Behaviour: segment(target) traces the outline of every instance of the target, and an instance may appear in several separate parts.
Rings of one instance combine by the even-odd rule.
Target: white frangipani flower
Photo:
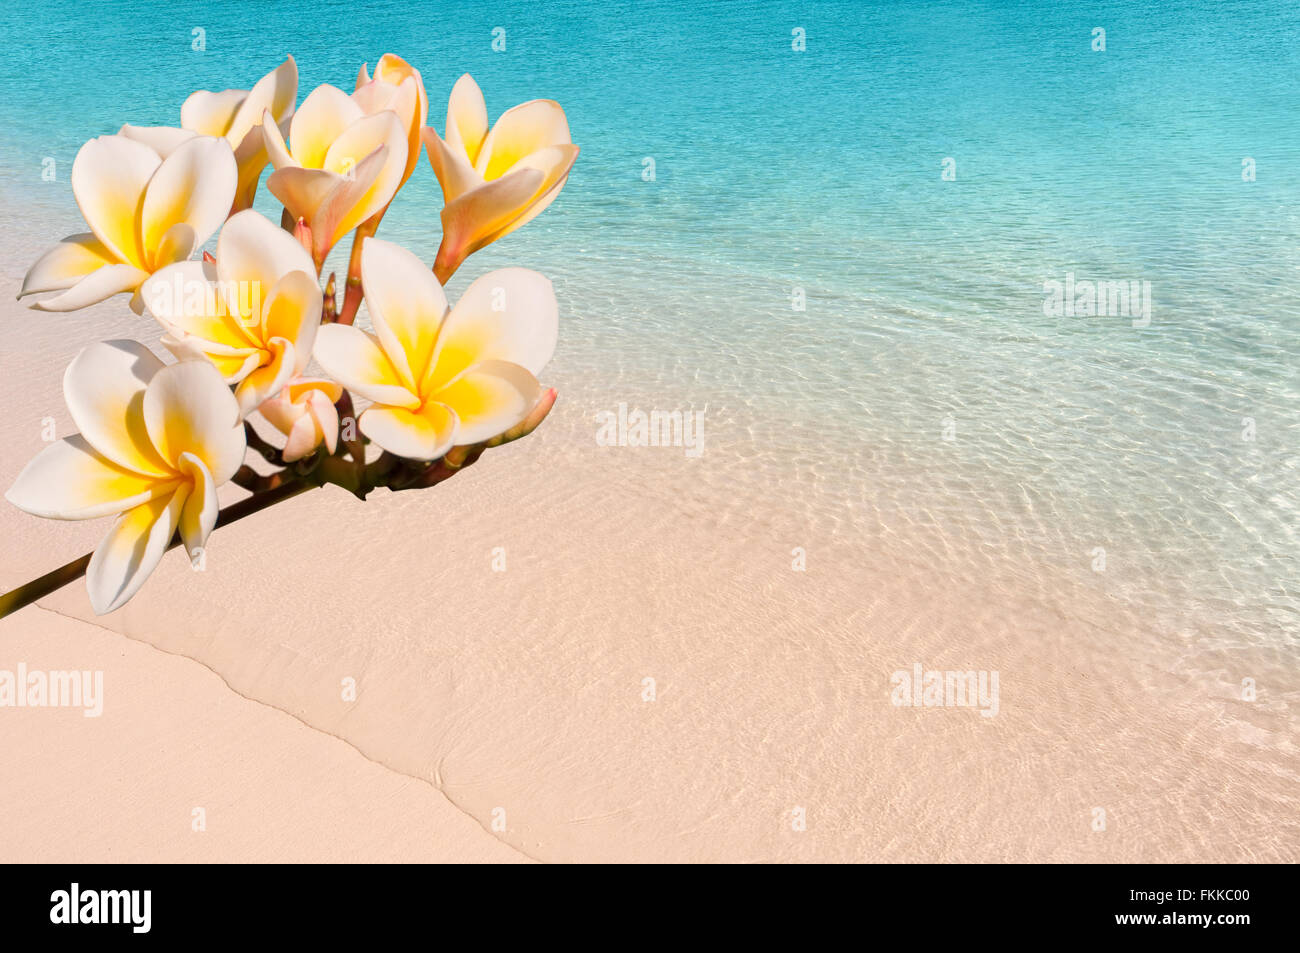
[[[92,556],[85,576],[92,606],[98,615],[117,609],[134,594],[157,565],[178,529],[190,555],[203,548],[219,514],[216,487],[230,479],[242,463],[246,444],[236,402],[216,370],[206,361],[188,361],[166,366],[143,345],[126,339],[90,345],[71,363],[64,377],[65,401],[80,432],[50,445],[29,463],[6,494],[7,500],[28,513],[53,519],[78,520],[120,514]]]
[[[263,402],[259,408],[262,416],[287,438],[281,456],[286,463],[293,462],[307,456],[323,443],[328,453],[334,454],[339,434],[339,419],[336,404],[342,398],[343,388],[336,382],[325,379],[300,377],[290,381],[279,393]]]
[[[553,202],[563,187],[580,148],[573,144],[564,110],[553,100],[533,100],[506,110],[490,129],[483,92],[468,73],[458,80],[449,96],[444,138],[428,127],[423,132],[429,158],[444,193],[445,204],[442,212],[443,238],[434,267],[441,281],[455,271],[468,255],[524,225]]]
[[[408,150],[408,132],[397,112],[387,108],[367,115],[363,105],[333,85],[321,85],[311,92],[291,120],[288,145],[274,122],[263,122],[262,130],[274,172],[268,177],[267,187],[296,220],[305,220],[312,233],[312,256],[318,266],[338,240],[388,205],[404,180]],[[413,107],[417,92],[413,81],[399,88],[400,95]]]
[[[225,137],[234,152],[238,167],[238,186],[231,211],[236,212],[251,207],[260,175],[269,160],[260,127],[267,111],[282,132],[286,132],[295,108],[298,84],[298,71],[293,57],[289,55],[282,64],[261,78],[250,90],[232,89],[216,92],[201,90],[190,95],[181,107],[181,128],[161,126],[151,127],[124,125],[118,134],[146,143],[165,157],[186,141],[196,136]]]
[[[230,218],[219,235],[215,263],[195,261],[176,264],[155,273],[141,288],[146,307],[168,332],[162,343],[180,357],[204,357],[216,366],[227,383],[233,384],[241,415],[246,415],[304,371],[310,359],[319,324],[323,297],[310,256],[292,236],[256,212],[248,209]]]
[[[454,308],[449,309],[443,290],[428,268],[413,253],[386,241],[367,237],[362,247],[362,280],[374,335],[350,325],[330,324],[320,327],[314,356],[329,375],[351,391],[375,402],[358,417],[358,428],[378,446],[401,457],[433,461],[453,446],[477,443],[499,435],[525,419],[543,393],[536,377],[553,354],[558,334],[558,309],[550,280],[524,268],[506,268],[486,274],[471,284]]]
[[[69,236],[40,258],[27,273],[18,297],[54,290],[64,293],[34,302],[36,310],[64,312],[87,307],[122,292],[136,292],[151,273],[176,262],[186,260],[218,229],[229,211],[238,180],[235,158],[226,140],[199,136],[182,143],[164,159],[146,144],[121,136],[101,136],[86,143],[75,158],[71,175],[72,190],[91,232]],[[134,295],[130,305],[138,314],[143,309],[138,293]]]

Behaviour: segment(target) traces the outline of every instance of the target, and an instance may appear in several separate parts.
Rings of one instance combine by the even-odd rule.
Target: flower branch
[[[64,396],[78,433],[47,446],[21,473],[5,497],[36,517],[114,520],[97,550],[0,597],[0,617],[83,575],[94,611],[109,612],[129,601],[172,546],[198,553],[213,530],[319,485],[334,484],[363,500],[379,486],[395,491],[429,488],[474,464],[485,451],[531,433],[551,411],[557,395],[537,380],[557,346],[558,308],[550,280],[525,268],[503,268],[478,277],[453,306],[442,287],[471,254],[522,226],[557,198],[577,154],[563,110],[551,100],[534,100],[507,110],[490,127],[481,90],[466,74],[449,94],[443,137],[426,126],[429,105],[421,73],[399,57],[385,53],[372,74],[363,65],[351,94],[325,83],[297,106],[298,70],[291,56],[247,90],[197,91],[181,106],[181,127],[124,127],[84,144],[72,166],[72,188],[90,231],[64,239],[27,272],[19,296],[44,295],[32,307],[57,312],[77,310],[126,292],[133,311],[155,318],[177,363],[166,364],[140,342],[123,340],[92,344],[79,354],[64,376]],[[375,235],[384,215],[419,164],[424,151],[443,191],[442,238],[433,263]],[[251,208],[263,170],[271,164],[266,188],[284,205],[279,228]],[[352,246],[341,290],[334,272],[320,285],[327,256],[351,232]],[[229,480],[252,495],[230,507],[219,508],[218,488]],[[266,439],[248,420],[256,412],[284,439]],[[268,474],[245,462],[249,450],[276,469]],[[371,330],[353,326],[364,300]],[[328,377],[307,376],[313,360]],[[199,250],[216,235],[216,254]],[[367,462],[369,443],[380,452]]]

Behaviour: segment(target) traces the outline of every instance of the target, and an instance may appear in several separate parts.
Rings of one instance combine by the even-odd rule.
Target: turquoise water
[[[392,49],[422,69],[440,131],[447,90],[467,70],[485,90],[490,116],[534,96],[560,100],[582,152],[561,200],[527,228],[472,259],[453,284],[503,264],[522,264],[550,274],[562,296],[561,348],[551,372],[570,409],[556,424],[592,440],[594,412],[618,405],[705,409],[709,445],[700,461],[650,467],[646,492],[692,492],[711,499],[706,518],[741,533],[762,498],[792,509],[811,537],[863,545],[879,562],[949,560],[956,574],[1000,580],[1080,612],[1060,581],[1103,593],[1150,623],[1232,643],[1295,645],[1297,628],[1300,294],[1300,6],[1276,3],[813,3],[133,4],[49,2],[0,10],[0,194],[6,247],[39,246],[80,228],[66,177],[80,142],[126,123],[173,123],[192,89],[246,86],[292,51],[303,73],[300,97],[321,81],[349,88],[359,64]],[[1127,316],[1053,317],[1043,313],[1043,282],[1076,276],[1151,283],[1151,325],[1135,329]],[[432,262],[440,198],[425,161],[382,228]],[[61,170],[54,183],[39,178],[45,156]],[[493,27],[506,28],[506,52],[491,50]],[[791,50],[793,28],[806,30],[807,51]],[[1097,546],[1107,550],[1107,573],[1091,569]],[[206,51],[191,50],[193,28],[206,29]],[[1106,29],[1106,51],[1090,49],[1096,26]],[[1244,158],[1255,160],[1256,182],[1242,181]],[[791,309],[794,288],[806,295],[806,311]],[[947,157],[955,160],[956,180],[941,177]]]

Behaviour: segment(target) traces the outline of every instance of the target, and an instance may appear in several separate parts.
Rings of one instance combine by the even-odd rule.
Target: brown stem
[[[299,479],[298,475],[288,470],[280,470],[268,475],[261,475],[248,465],[242,465],[232,478],[232,482],[254,494],[276,489],[285,484]]]
[[[84,575],[88,567],[92,554],[88,553],[0,596],[0,619],[54,592]],[[291,481],[238,502],[222,510],[216,523],[217,528],[228,525],[254,513],[313,488],[315,483]],[[167,548],[173,548],[181,544],[180,536],[175,535]]]
[[[410,462],[386,452],[369,465],[364,462],[364,445],[356,439],[346,444],[351,460],[336,454],[299,462],[295,467],[263,476],[245,465],[235,475],[235,482],[254,491],[253,495],[222,510],[215,526],[219,528],[325,483],[332,483],[350,491],[362,499],[376,486],[387,486],[394,491],[432,487],[474,464],[485,450],[522,438],[535,430],[553,408],[558,393],[550,388],[542,396],[527,417],[517,425],[499,436],[475,445],[455,447],[423,469],[413,468]],[[92,554],[87,554],[0,596],[0,618],[17,611],[84,575]],[[350,396],[345,392],[337,407],[350,415],[352,408]],[[248,428],[250,446],[270,446],[253,432]],[[178,534],[170,541],[169,549],[181,544]]]
[[[340,399],[335,405],[340,424],[340,433],[339,438],[351,458],[359,479],[363,478],[365,467],[365,444],[360,436],[353,402],[349,391],[344,390]],[[350,429],[352,436],[350,440],[346,435]]]
[[[281,454],[281,450],[262,438],[255,430],[250,422],[245,421],[244,426],[247,446],[268,462],[277,466],[285,466]]]

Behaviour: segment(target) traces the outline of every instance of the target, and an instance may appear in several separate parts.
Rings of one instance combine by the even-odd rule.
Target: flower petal
[[[185,550],[192,560],[200,553],[216,523],[219,507],[214,479],[204,463],[194,454],[182,453],[178,467],[189,478],[191,487],[182,507],[178,527]]]
[[[259,365],[239,383],[234,392],[241,419],[252,413],[261,404],[284,388],[295,373],[296,356],[294,346],[283,338],[276,337],[269,340],[261,353]]]
[[[451,92],[449,98],[444,138],[452,149],[463,153],[471,165],[475,164],[488,133],[488,120],[485,102],[481,89],[467,72],[458,79]]]
[[[196,336],[168,333],[161,340],[162,344],[181,361],[199,360],[214,364],[226,385],[238,384],[262,363],[266,351],[260,348],[228,349]]]
[[[192,453],[205,463],[218,486],[231,478],[242,462],[246,445],[237,402],[213,365],[205,361],[183,361],[164,367],[155,374],[147,386],[143,400],[144,419],[150,438],[162,457],[175,468],[183,453]]]
[[[156,152],[142,143],[120,136],[101,136],[87,142],[78,153],[73,165],[71,183],[75,198],[92,232],[119,261],[146,268],[146,260],[141,247],[137,226],[149,182],[163,161]]]
[[[126,124],[120,128],[117,135],[128,138],[146,145],[164,159],[173,153],[180,145],[196,136],[194,131],[182,128],[163,126],[145,127]]]
[[[361,431],[381,448],[399,456],[416,460],[436,460],[455,444],[457,436],[456,417],[445,405],[430,401],[417,410],[383,405],[373,405],[362,412],[357,421]]]
[[[415,107],[409,119],[398,109],[393,109],[407,122],[408,144],[407,162],[403,178],[403,183],[409,178],[418,162],[420,147],[421,134],[426,125],[428,113],[428,99],[420,72],[396,54],[387,53],[382,56],[377,64],[375,79],[386,84],[395,84],[400,90],[410,84],[415,94]]]
[[[118,293],[135,290],[148,276],[148,272],[126,264],[114,264],[101,267],[85,277],[60,295],[32,302],[31,307],[36,310],[50,312],[68,312],[101,302]]]
[[[92,555],[86,574],[87,588],[95,614],[104,614],[118,608],[133,596],[156,567],[167,549],[174,534],[188,494],[188,484],[181,484],[172,494],[160,496],[138,505],[119,516]]]
[[[555,101],[538,99],[513,107],[500,116],[489,134],[475,162],[475,167],[484,178],[489,181],[499,178],[512,169],[519,160],[545,147],[571,143],[570,131],[563,108]]]
[[[376,337],[350,325],[325,324],[318,331],[313,355],[328,375],[353,392],[375,402],[409,408],[419,406],[420,398],[404,386],[398,373]]]
[[[222,228],[217,247],[217,274],[230,311],[250,328],[260,326],[264,309],[272,291],[282,277],[292,271],[302,271],[315,276],[315,268],[308,253],[291,234],[276,226],[256,211],[248,210],[233,215]]]
[[[274,116],[268,110],[263,113],[263,121],[260,126],[262,133],[264,144],[271,162],[276,169],[299,167],[299,163],[292,155],[285,140],[285,135],[283,131],[274,120]]]
[[[441,214],[443,236],[438,255],[438,264],[451,262],[451,272],[470,254],[490,243],[513,221],[519,217],[536,194],[546,176],[537,169],[522,168],[468,192],[445,205]]]
[[[335,185],[309,222],[312,226],[313,256],[321,262],[334,245],[362,220],[365,210],[363,203],[387,165],[388,146],[380,146],[346,175],[329,172],[323,173],[335,176]]]
[[[285,447],[282,452],[282,458],[287,462],[293,462],[309,455],[321,442],[323,435],[314,417],[309,413],[305,413],[293,422],[288,431]]]
[[[422,133],[431,165],[442,189],[445,203],[452,201],[469,191],[483,185],[484,181],[462,153],[449,145],[430,128],[426,128]]]
[[[248,133],[235,150],[235,157],[238,168],[238,183],[232,213],[245,210],[251,207],[255,199],[258,180],[268,161],[268,155],[264,139],[259,126]]]
[[[68,236],[44,254],[34,263],[25,276],[18,298],[31,294],[67,289],[106,264],[114,264],[118,261],[92,233],[81,233]]]
[[[226,135],[236,114],[249,95],[246,89],[228,89],[220,92],[201,90],[190,95],[181,106],[181,126],[199,135],[218,137]]]
[[[324,397],[330,405],[337,403],[342,397],[343,387],[338,382],[322,378],[299,377],[289,383],[287,390],[288,397],[291,401],[298,402],[314,397],[318,394]]]
[[[108,460],[124,468],[155,478],[171,478],[174,472],[158,453],[150,440],[143,418],[143,396],[149,381],[165,365],[147,347],[133,340],[114,340],[93,344],[82,350],[68,367],[63,380],[64,397],[75,425],[84,439]]]
[[[152,267],[157,267],[154,258],[165,233],[179,222],[194,228],[196,246],[201,246],[220,227],[230,210],[238,182],[238,169],[231,147],[224,138],[197,137],[179,146],[161,165],[148,185],[142,209],[141,228],[143,246]]]
[[[292,344],[295,352],[294,373],[303,373],[310,358],[319,326],[323,295],[315,279],[305,271],[290,271],[281,278],[271,290],[263,309],[262,338],[266,343],[279,336]]]
[[[491,272],[475,280],[448,314],[439,333],[435,357],[426,376],[422,393],[431,394],[473,364],[485,361],[506,361],[522,366],[536,377],[551,358],[558,338],[558,307],[551,282],[541,274],[527,269],[511,267]]]
[[[215,352],[229,354],[260,345],[260,302],[256,321],[249,327],[228,308],[226,298],[217,284],[217,271],[214,265],[199,261],[187,261],[165,267],[145,281],[141,289],[146,308],[172,335],[179,337],[195,337],[216,346]]]
[[[282,203],[295,221],[302,218],[311,223],[318,217],[319,210],[324,206],[336,189],[345,183],[344,177],[333,172],[290,165],[278,168],[267,178],[267,187],[274,197]]]
[[[122,511],[170,491],[176,484],[176,479],[160,480],[120,467],[95,450],[83,436],[76,434],[51,444],[27,464],[5,495],[12,504],[28,513],[46,518],[69,520],[91,519]]]
[[[264,112],[269,111],[277,124],[285,122],[293,115],[298,86],[298,70],[294,59],[290,54],[282,64],[259,79],[237,109],[223,133],[233,146],[237,147],[246,140],[249,133],[262,123]]]
[[[170,227],[164,234],[153,256],[153,269],[156,270],[171,264],[188,260],[199,245],[198,237],[193,227],[186,222],[178,222]]]
[[[515,169],[535,168],[543,173],[544,178],[537,191],[518,217],[507,223],[491,239],[496,241],[535,218],[557,198],[579,153],[579,147],[572,145],[560,145],[545,148],[526,157],[516,164]]]
[[[352,98],[360,105],[369,117],[384,111],[391,111],[396,115],[405,133],[407,145],[406,162],[402,178],[404,183],[418,160],[421,132],[424,127],[423,120],[419,115],[420,93],[415,77],[406,77],[398,86],[377,79],[360,87],[352,94]]]
[[[393,243],[369,237],[363,241],[361,260],[361,277],[372,325],[383,347],[408,389],[416,392],[433,353],[439,327],[447,310],[447,301],[442,288],[428,267],[414,254]]]
[[[306,399],[308,410],[330,455],[335,452],[340,426],[336,404],[341,394],[341,387],[337,396],[322,389],[314,389],[308,392]]]
[[[434,394],[431,398],[451,408],[459,422],[456,439],[458,445],[472,444],[497,436],[522,421],[540,398],[542,389],[535,377],[524,367],[505,361],[486,361],[474,365]]]
[[[290,128],[290,153],[296,162],[307,168],[324,168],[326,153],[347,128],[365,116],[362,108],[340,89],[324,83],[311,92],[293,116]],[[354,157],[358,162],[368,151]]]
[[[308,412],[305,403],[296,403],[289,398],[287,385],[280,393],[269,398],[259,406],[258,411],[270,424],[283,434],[288,434],[296,421]]]
[[[339,238],[388,205],[401,185],[407,164],[408,144],[407,132],[397,114],[388,110],[363,118],[350,125],[329,147],[322,168],[347,176],[352,175],[360,182],[363,178],[359,166],[364,159],[383,149],[384,161],[379,171],[355,199],[336,230]]]

